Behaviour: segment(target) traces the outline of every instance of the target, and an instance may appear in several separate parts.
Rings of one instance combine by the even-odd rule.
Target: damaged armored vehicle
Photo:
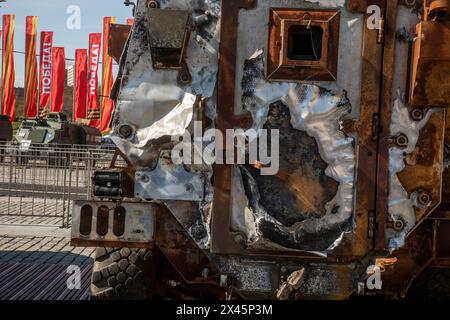
[[[450,103],[450,29],[449,0],[137,0],[134,23],[125,43],[111,33],[111,45],[121,47],[120,70],[112,95],[115,103],[111,137],[128,166],[120,167],[113,162],[110,170],[94,172],[92,200],[78,200],[73,208],[72,245],[97,247],[91,286],[91,297],[101,299],[133,298],[222,299],[345,299],[359,295],[381,295],[399,300],[415,293],[421,282],[449,276],[450,258],[450,119],[447,111]]]
[[[77,123],[69,123],[65,114],[61,113],[49,113],[47,118],[27,119],[22,122],[20,127],[15,135],[14,140],[17,143],[22,143],[22,141],[28,141],[32,144],[40,144],[44,145],[51,144],[74,145],[99,145],[101,142],[101,133],[97,128],[79,124]]]

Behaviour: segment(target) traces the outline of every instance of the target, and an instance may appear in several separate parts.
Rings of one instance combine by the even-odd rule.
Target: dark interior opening
[[[92,224],[93,210],[91,206],[89,205],[85,205],[81,208],[80,221],[80,225],[79,230],[81,235],[85,236],[89,236],[92,230]]]
[[[289,27],[288,36],[288,58],[291,60],[318,61],[322,58],[322,49],[323,29],[319,26],[309,26],[297,25]]]
[[[115,236],[119,237],[124,235],[125,231],[125,224],[126,210],[124,207],[120,206],[116,208],[115,208],[114,212],[113,227],[113,232]]]
[[[97,225],[96,230],[98,235],[101,236],[105,236],[108,232],[109,215],[109,211],[108,207],[104,206],[102,206],[98,208],[97,215]]]

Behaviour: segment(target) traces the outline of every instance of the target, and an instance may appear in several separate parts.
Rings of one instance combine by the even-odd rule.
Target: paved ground
[[[32,219],[33,217],[18,218],[8,217],[0,217],[0,299],[23,299],[30,300],[37,299],[41,300],[88,299],[88,291],[94,248],[75,248],[70,245],[70,230],[51,225],[55,220],[46,218]],[[68,266],[78,266],[80,273],[80,289],[71,290],[67,289],[67,282],[72,274],[68,272]],[[60,218],[55,222],[59,224]]]
[[[27,226],[62,226],[63,224],[62,217],[44,217],[28,216],[24,216],[20,217],[12,215],[0,216],[0,226],[8,225]]]

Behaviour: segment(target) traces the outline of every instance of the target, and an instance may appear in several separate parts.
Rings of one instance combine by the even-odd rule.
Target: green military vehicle
[[[61,113],[49,113],[47,118],[26,119],[22,122],[14,137],[14,143],[20,145],[21,152],[16,161],[26,165],[30,159],[45,155],[51,165],[57,164],[64,154],[75,146],[85,145],[94,146],[99,146],[101,143],[101,132],[96,128],[81,124],[75,123],[69,123],[65,114]],[[32,151],[29,151],[31,146]]]
[[[50,113],[47,118],[28,119],[22,122],[22,123],[14,138],[14,142],[21,144],[28,142],[33,145],[46,144],[54,144],[71,146],[72,145],[99,145],[101,142],[101,133],[97,128],[68,122],[66,115],[62,113]]]

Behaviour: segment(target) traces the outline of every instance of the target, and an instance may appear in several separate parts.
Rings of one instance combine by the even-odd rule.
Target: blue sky
[[[98,32],[102,32],[104,16],[116,16],[117,22],[125,24],[127,18],[130,18],[132,14],[131,7],[125,7],[122,0],[7,0],[7,3],[0,3],[0,14],[15,14],[16,22],[15,33],[14,50],[19,51],[25,51],[25,18],[29,15],[33,15],[38,16],[38,35],[42,31],[54,31],[54,46],[65,47],[66,55],[67,58],[74,58],[76,48],[88,48],[88,43],[89,33]],[[66,27],[66,22],[70,15],[65,12],[70,5],[76,5],[80,7],[81,11],[81,25],[79,30],[71,30]],[[24,77],[24,62],[25,56],[20,54],[15,54],[16,87],[23,87]]]

